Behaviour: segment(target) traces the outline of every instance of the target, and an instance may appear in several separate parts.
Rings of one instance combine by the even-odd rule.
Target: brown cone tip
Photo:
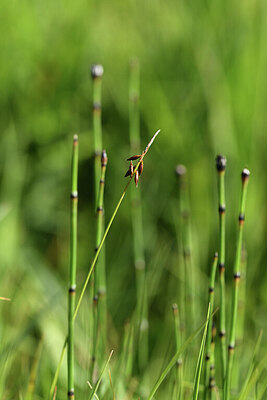
[[[103,66],[100,64],[93,64],[91,67],[91,74],[92,78],[98,78],[103,76],[104,70]]]
[[[223,171],[225,170],[227,161],[225,157],[221,155],[217,155],[216,160],[216,167],[218,172]]]
[[[185,166],[181,164],[177,166],[175,170],[176,174],[180,177],[185,175],[187,171]]]

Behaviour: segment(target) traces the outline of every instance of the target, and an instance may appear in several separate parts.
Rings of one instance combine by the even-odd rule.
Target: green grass
[[[136,56],[140,65],[140,141],[142,150],[157,127],[163,129],[145,160],[145,167],[138,184],[142,194],[143,244],[145,251],[149,328],[147,361],[140,371],[132,325],[136,315],[136,281],[134,267],[131,196],[125,196],[106,241],[107,325],[108,338],[103,364],[113,348],[114,353],[97,392],[99,398],[114,399],[109,377],[109,368],[116,399],[147,399],[155,383],[177,351],[171,305],[176,302],[183,322],[180,287],[185,283],[181,271],[184,265],[181,255],[181,234],[175,166],[180,163],[187,167],[190,210],[191,247],[194,258],[194,326],[199,328],[205,319],[210,271],[210,256],[219,248],[215,156],[223,153],[227,158],[227,172],[225,176],[225,201],[227,205],[225,247],[226,330],[229,343],[232,281],[236,240],[236,218],[239,198],[238,175],[242,168],[249,167],[252,173],[248,194],[243,242],[246,253],[246,280],[240,280],[240,295],[245,285],[245,307],[242,312],[242,336],[237,323],[236,348],[232,378],[232,398],[262,399],[266,390],[266,336],[264,332],[257,352],[253,353],[260,330],[266,331],[266,203],[267,189],[264,177],[267,140],[265,132],[266,122],[266,5],[265,1],[225,2],[160,1],[98,2],[81,0],[71,3],[47,0],[46,4],[3,0],[0,5],[0,51],[1,57],[0,90],[0,296],[12,301],[0,301],[0,398],[47,399],[67,332],[67,297],[69,254],[69,200],[72,133],[79,133],[79,180],[77,290],[79,295],[95,253],[94,141],[92,112],[93,84],[90,78],[90,64],[102,63],[105,70],[102,86],[102,145],[109,155],[105,191],[105,221],[109,222],[125,183],[126,159],[129,155],[129,60]],[[87,289],[75,321],[74,374],[76,398],[89,398],[91,391],[86,382],[91,381],[92,329],[88,316],[93,306]],[[183,354],[183,398],[191,398],[201,339],[199,335]],[[174,398],[178,380],[175,364],[158,389],[155,399]],[[218,334],[219,311],[215,317],[217,330],[214,355],[216,384],[221,399],[223,386]],[[66,399],[67,390],[67,361],[64,356],[58,378],[56,400]],[[181,333],[181,344],[193,333],[194,329],[188,322]],[[214,306],[219,306],[219,281],[216,275]],[[203,396],[204,382],[201,375],[199,397]]]

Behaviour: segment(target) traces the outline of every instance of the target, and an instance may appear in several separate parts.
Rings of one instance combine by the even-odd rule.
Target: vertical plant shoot
[[[240,204],[240,209],[238,221],[239,221],[239,227],[237,241],[236,254],[233,275],[234,282],[233,289],[232,310],[231,315],[230,336],[230,340],[228,348],[228,359],[226,379],[225,383],[224,400],[230,400],[230,394],[232,371],[233,361],[235,346],[236,324],[237,320],[238,300],[239,291],[240,275],[240,267],[242,248],[243,231],[245,218],[245,208],[247,192],[247,189],[250,173],[249,169],[244,168],[241,175],[242,183],[242,188]]]
[[[147,362],[148,354],[148,304],[146,284],[146,266],[144,252],[144,240],[141,203],[141,194],[140,190],[136,190],[132,186],[131,195],[132,227],[133,229],[134,261],[136,274],[136,287],[137,307],[136,328],[139,366],[142,371]],[[130,76],[129,99],[129,122],[130,146],[132,154],[140,153],[140,114],[139,110],[140,84],[140,70],[138,60],[132,60],[130,64]],[[139,179],[143,171],[143,161],[142,159],[134,176],[135,183],[137,188]],[[132,160],[130,160],[129,175],[133,176],[133,167]]]
[[[193,267],[192,246],[192,236],[190,220],[189,192],[188,183],[188,179],[186,167],[182,165],[178,165],[176,168],[176,173],[179,180],[179,193],[180,211],[181,221],[182,243],[183,252],[184,270],[183,272],[184,284],[183,290],[184,296],[182,303],[184,306],[184,310],[181,310],[182,320],[182,325],[184,325],[186,334],[190,334],[190,330],[194,325],[196,320],[195,307],[193,299],[195,296],[195,287],[194,278],[195,272]]]
[[[94,150],[95,164],[94,162],[95,186],[95,207],[97,207],[98,192],[99,188],[100,172],[100,163],[102,148],[103,150],[102,143],[102,121],[101,123],[102,109],[101,95],[102,85],[102,78],[104,71],[103,66],[99,64],[95,64],[91,66],[91,74],[93,82],[93,130]]]
[[[94,382],[96,377],[94,373],[94,368],[96,361],[102,362],[102,358],[104,357],[106,345],[106,315],[107,311],[106,302],[106,273],[103,255],[99,259],[97,268],[95,272],[94,289],[94,332],[92,366],[92,381]],[[99,192],[97,204],[97,218],[96,241],[96,252],[99,246],[104,230],[104,196],[105,176],[108,159],[106,151],[103,149],[101,156],[101,174],[99,184]]]
[[[216,158],[216,166],[218,174],[218,193],[219,205],[218,209],[219,213],[219,254],[218,263],[219,269],[220,291],[220,333],[219,331],[221,350],[222,372],[222,379],[224,383],[226,368],[226,330],[225,299],[225,214],[226,210],[225,201],[225,185],[224,181],[226,165],[226,158],[220,154]]]
[[[213,322],[212,317],[209,321],[208,326],[207,336],[206,351],[206,360],[205,377],[204,400],[205,400],[209,397],[208,396],[210,385],[210,369],[212,365],[212,330]],[[216,270],[218,261],[218,253],[216,252],[213,259],[210,276],[209,296],[210,310],[211,314],[213,313],[214,307],[214,291]],[[215,385],[215,379],[211,384]]]
[[[75,303],[76,281],[77,248],[77,217],[78,195],[78,136],[74,134],[73,143],[73,148],[71,170],[71,210],[70,233],[70,261],[69,284],[68,318],[68,399],[74,399],[75,395],[74,394],[74,321]]]

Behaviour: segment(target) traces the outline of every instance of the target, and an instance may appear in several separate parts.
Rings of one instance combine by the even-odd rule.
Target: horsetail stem
[[[216,326],[213,320],[212,327],[211,337],[210,354],[210,362],[209,381],[209,397],[207,397],[211,400],[214,400],[218,398],[217,394],[218,390],[216,385],[215,374],[215,346],[216,330]]]
[[[240,204],[240,209],[238,221],[239,221],[239,228],[238,232],[236,254],[234,268],[234,283],[233,290],[232,311],[231,315],[230,336],[228,351],[228,358],[227,371],[225,383],[224,398],[226,400],[230,400],[230,393],[232,372],[233,360],[235,345],[235,339],[236,327],[238,304],[239,285],[240,279],[240,266],[242,247],[243,230],[244,226],[245,214],[245,208],[247,193],[247,188],[249,179],[250,171],[245,168],[242,172],[241,176],[242,180],[242,188]]]
[[[97,344],[100,348],[100,361],[105,350],[106,344],[106,277],[105,264],[102,256],[98,263],[98,267],[95,274],[94,287],[94,334],[93,345],[92,368],[92,378],[94,374],[94,367],[97,357]],[[99,191],[97,205],[97,219],[96,242],[96,251],[99,246],[104,229],[104,194],[105,176],[108,159],[106,151],[103,149],[101,156],[101,174],[99,184]],[[91,382],[95,382],[93,378]]]
[[[73,143],[73,148],[71,170],[71,215],[70,238],[70,261],[69,284],[68,320],[68,399],[74,399],[74,319],[73,317],[75,309],[76,276],[77,252],[77,216],[78,194],[78,136],[74,134]]]
[[[216,158],[216,166],[218,174],[218,189],[219,209],[218,207],[219,215],[219,253],[218,264],[219,268],[220,290],[220,330],[219,334],[220,338],[221,353],[222,367],[222,379],[224,383],[226,368],[226,318],[225,311],[226,307],[225,302],[225,213],[226,209],[225,204],[225,185],[224,180],[226,164],[226,158],[219,154]]]
[[[176,389],[176,393],[175,397],[177,400],[181,400],[183,397],[183,365],[181,355],[177,361],[177,368],[175,372],[176,374],[175,385]],[[174,320],[175,340],[176,348],[176,352],[178,352],[182,342],[181,335],[180,323],[180,319],[178,307],[176,303],[174,303],[172,307]]]
[[[184,296],[183,300],[184,308],[182,315],[182,323],[185,327],[192,326],[196,320],[195,315],[195,308],[194,304],[193,299],[195,293],[194,276],[192,254],[192,248],[191,239],[192,235],[190,223],[189,195],[189,193],[186,167],[182,165],[176,166],[176,173],[179,179],[179,193],[180,207],[182,239],[183,252],[184,270],[184,289],[183,287]],[[187,335],[189,332],[187,329]]]
[[[144,241],[141,201],[141,192],[136,190],[132,187],[131,193],[133,238],[134,252],[134,260],[136,275],[136,292],[137,304],[136,327],[137,335],[138,357],[139,367],[142,371],[147,362],[148,354],[148,304],[146,284],[146,268],[144,252]],[[140,151],[140,115],[139,111],[140,81],[140,70],[138,60],[132,60],[130,64],[130,76],[129,99],[129,128],[131,153],[134,154]],[[141,161],[138,169],[138,173],[135,174],[135,180],[137,185],[139,176],[141,175],[143,168],[143,161]]]
[[[93,82],[93,124],[94,156],[95,160],[94,165],[94,172],[95,180],[94,178],[95,192],[95,207],[97,207],[98,192],[99,188],[100,172],[100,160],[102,149],[103,149],[102,144],[102,125],[101,121],[102,107],[101,100],[102,78],[104,70],[102,65],[98,64],[91,65],[91,74]]]
[[[207,338],[206,347],[206,359],[205,378],[204,399],[205,400],[207,399],[210,380],[211,355],[212,337],[212,326],[213,322],[211,318],[208,324]],[[208,301],[210,304],[210,309],[211,313],[213,313],[214,303],[214,293],[215,279],[216,271],[218,260],[218,255],[217,251],[214,255],[213,260],[210,276],[209,297]]]

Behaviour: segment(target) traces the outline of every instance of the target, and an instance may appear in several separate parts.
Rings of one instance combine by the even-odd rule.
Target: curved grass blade
[[[193,400],[197,400],[198,396],[200,380],[203,362],[207,333],[208,323],[209,323],[210,315],[211,304],[209,302],[207,316],[204,330],[201,344],[198,358],[195,376],[194,381],[193,396]]]

